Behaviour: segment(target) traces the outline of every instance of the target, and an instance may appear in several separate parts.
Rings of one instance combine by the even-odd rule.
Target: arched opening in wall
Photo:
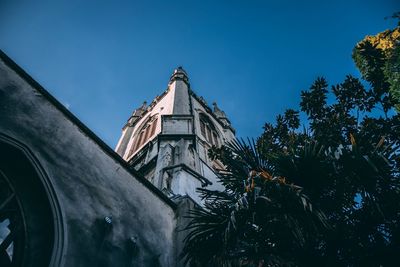
[[[150,140],[155,134],[155,133],[157,126],[158,118],[157,114],[150,117],[145,121],[143,122],[138,131],[134,134],[133,139],[133,144],[129,152],[128,158],[133,155],[134,151],[135,152]]]
[[[199,114],[200,120],[200,131],[202,135],[210,145],[220,146],[219,134],[218,133],[216,129],[216,128],[207,115],[201,113]]]
[[[48,198],[48,194],[33,162],[29,159],[24,151],[6,142],[3,142],[0,134],[0,266],[4,267],[13,266],[48,266],[52,259],[52,254],[55,243],[55,223],[51,205]]]

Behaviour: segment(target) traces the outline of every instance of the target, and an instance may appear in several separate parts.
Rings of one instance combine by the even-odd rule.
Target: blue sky
[[[22,67],[109,145],[114,147],[120,135],[122,127],[133,110],[145,100],[149,101],[165,90],[170,74],[175,67],[182,65],[188,72],[193,90],[204,97],[210,104],[214,101],[226,112],[241,137],[258,137],[265,122],[273,122],[276,115],[288,108],[298,108],[301,90],[307,89],[317,76],[325,76],[330,83],[337,83],[343,80],[346,74],[358,75],[351,58],[352,47],[367,34],[374,34],[396,25],[396,21],[383,19],[400,9],[400,2],[392,0],[302,1],[205,1],[98,1],[40,1],[0,0],[0,48]]]

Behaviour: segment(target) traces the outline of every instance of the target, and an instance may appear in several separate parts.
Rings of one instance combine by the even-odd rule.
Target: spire
[[[144,112],[145,111],[147,106],[147,102],[145,100],[142,105],[143,106],[141,106],[137,109],[135,109],[132,115],[132,117],[141,117],[141,116]]]
[[[224,111],[223,111],[218,107],[216,102],[213,102],[213,106],[214,108],[213,112],[216,117],[226,126],[230,126],[231,124]]]
[[[147,103],[145,100],[142,105],[138,108],[134,110],[130,118],[129,117],[127,124],[123,127],[129,126],[133,126],[142,116],[145,112],[147,108]]]
[[[178,68],[174,70],[173,74],[171,75],[170,82],[171,83],[177,80],[181,80],[184,81],[189,87],[189,79],[187,74],[185,70],[180,66]]]
[[[218,107],[216,102],[213,102],[213,106],[214,108],[213,112],[216,116],[216,117],[220,119],[222,118],[226,118],[226,115],[224,111],[223,111]]]

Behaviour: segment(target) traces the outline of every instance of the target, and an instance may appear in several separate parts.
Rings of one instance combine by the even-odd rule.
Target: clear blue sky
[[[149,101],[165,90],[171,71],[181,64],[188,72],[193,90],[211,104],[215,99],[230,118],[239,136],[257,137],[262,131],[262,126],[287,108],[298,108],[301,90],[307,89],[317,76],[325,76],[331,84],[342,81],[346,74],[358,75],[351,58],[351,51],[355,43],[368,34],[373,34],[395,26],[397,21],[383,19],[400,9],[400,1],[390,0],[304,1],[204,1],[110,1],[40,1],[0,0],[0,48],[48,90],[109,145],[114,147],[120,135],[121,129],[133,110],[145,100]]]

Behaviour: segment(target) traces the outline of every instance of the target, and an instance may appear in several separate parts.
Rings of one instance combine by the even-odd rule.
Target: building
[[[201,201],[195,188],[204,187],[217,190],[224,188],[217,181],[216,172],[224,167],[221,163],[209,159],[207,151],[213,146],[218,146],[235,138],[235,131],[225,113],[219,109],[215,102],[213,110],[209,107],[203,98],[198,96],[191,90],[188,75],[180,66],[173,73],[168,84],[166,91],[156,98],[147,106],[146,102],[140,107],[134,111],[123,128],[122,135],[116,148],[116,152],[155,186],[171,198],[187,195],[200,205]]]
[[[179,257],[185,232],[181,230],[188,221],[183,216],[194,204],[193,200],[200,203],[195,191],[197,186],[213,186],[218,189],[214,169],[220,167],[218,162],[212,162],[207,157],[206,149],[212,145],[218,145],[234,137],[234,131],[224,113],[215,106],[213,111],[191,91],[186,73],[180,68],[174,72],[166,92],[149,105],[138,108],[132,115],[125,126],[116,152],[104,143],[68,110],[0,50],[0,266],[172,266],[182,266]]]

